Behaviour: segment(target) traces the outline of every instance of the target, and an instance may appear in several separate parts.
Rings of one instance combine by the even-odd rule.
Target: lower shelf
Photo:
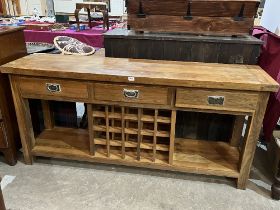
[[[35,145],[32,151],[33,155],[42,156],[61,158],[73,159],[80,160],[84,160],[88,161],[89,159],[93,160],[95,159],[97,160],[101,159],[108,160],[107,162],[111,160],[116,160],[126,162],[132,162],[136,164],[142,163],[157,164],[163,164],[168,165],[168,155],[157,154],[157,157],[154,163],[151,163],[150,150],[142,150],[141,152],[142,154],[141,161],[136,160],[136,153],[126,151],[125,154],[126,154],[124,159],[121,158],[121,149],[110,149],[110,157],[107,157],[106,153],[106,149],[100,149],[96,152],[94,156],[90,155],[89,148],[89,138],[88,131],[83,129],[75,129],[69,128],[55,127],[54,129],[48,130],[44,130],[35,140]]]
[[[228,144],[223,142],[218,142],[198,140],[182,139],[175,139],[174,157],[173,166],[182,169],[191,170],[196,173],[201,173],[214,174],[218,173],[222,176],[235,177],[237,178],[239,175],[238,169],[239,161],[239,149],[236,147],[232,147]]]
[[[119,150],[111,150],[110,158],[106,156],[106,151],[99,150],[94,156],[89,153],[89,139],[88,130],[64,128],[55,128],[51,130],[44,130],[35,140],[35,145],[32,150],[32,154],[36,156],[41,156],[77,160],[92,162],[96,162],[117,164],[131,166],[153,168],[157,169],[195,173],[230,177],[237,178],[239,175],[238,169],[239,157],[239,153],[238,148],[232,147],[226,143],[220,142],[212,142],[196,140],[178,139],[175,140],[174,156],[173,165],[168,164],[168,156],[159,154],[159,158],[154,163],[149,159],[148,154],[152,150],[147,150],[147,157],[141,158],[141,161],[136,160],[135,153],[126,152],[125,158],[122,160]]]

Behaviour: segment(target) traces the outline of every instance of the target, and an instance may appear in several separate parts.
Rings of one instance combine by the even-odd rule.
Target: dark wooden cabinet
[[[12,97],[8,76],[0,73],[0,136],[0,151],[4,154],[6,162],[10,165],[16,165],[16,144],[19,139],[18,129]],[[0,66],[6,63],[27,55],[23,31],[24,27],[0,27],[0,41],[1,45],[0,56]]]
[[[151,33],[147,33],[139,34],[132,30],[120,29],[116,29],[106,33],[104,37],[105,39],[105,51],[106,57],[132,58],[141,59],[168,60],[179,61],[204,62],[209,63],[240,64],[256,64],[260,53],[260,47],[263,41],[248,35],[241,37],[202,36],[194,35],[190,35]]]
[[[259,4],[259,0],[178,0],[127,0],[128,14],[128,24],[130,28],[139,31],[168,32],[178,32],[213,35],[241,35],[248,34],[250,29],[254,23],[254,17],[257,11]]]

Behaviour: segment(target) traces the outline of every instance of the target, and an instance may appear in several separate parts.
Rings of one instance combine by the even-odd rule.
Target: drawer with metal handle
[[[247,93],[236,91],[226,91],[206,89],[178,88],[176,92],[176,107],[180,107],[200,109],[206,109],[236,111],[242,111],[246,112],[255,109],[257,105],[258,99],[258,94],[251,92],[245,92]],[[243,102],[246,101],[246,103]]]
[[[57,97],[65,97],[71,99],[87,99],[89,98],[88,89],[88,83],[69,80],[63,80],[45,79],[29,77],[20,77],[18,80],[19,87],[22,95],[26,97],[31,97],[34,95],[39,96],[44,99],[44,97],[48,96]]]
[[[169,105],[170,101],[168,96],[169,92],[168,88],[143,86],[133,85],[106,84],[103,84],[99,83],[94,85],[94,99],[96,100],[103,101],[126,102],[137,103],[150,104],[165,105]]]

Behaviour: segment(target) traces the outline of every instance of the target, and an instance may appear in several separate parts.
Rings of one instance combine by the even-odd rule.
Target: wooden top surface
[[[19,26],[20,27],[12,26],[0,26],[0,35],[6,34],[18,31],[24,30],[25,27]]]
[[[182,87],[194,87],[224,89],[261,91],[278,91],[278,83],[274,81],[271,77],[258,66],[244,65],[217,64],[188,62],[166,61],[118,58],[108,58],[97,56],[73,56],[45,54],[33,54],[4,65],[0,68],[2,73],[36,76],[62,78],[99,81],[116,82],[122,82],[136,84],[141,84],[164,85]],[[135,82],[129,82],[127,77],[135,77]]]

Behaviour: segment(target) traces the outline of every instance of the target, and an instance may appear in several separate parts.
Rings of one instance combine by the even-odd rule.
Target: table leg
[[[44,119],[44,123],[45,129],[53,129],[54,125],[53,113],[51,112],[50,108],[49,101],[43,100],[41,100],[42,108]]]
[[[27,99],[22,98],[18,85],[17,77],[15,76],[10,76],[10,80],[14,102],[17,117],[19,128],[22,145],[24,158],[26,164],[31,164],[33,163],[33,159],[31,151],[33,147],[35,144],[35,140],[33,130],[29,107],[29,103]]]
[[[258,139],[262,124],[263,119],[265,112],[269,96],[269,93],[261,93],[259,97],[257,108],[255,112],[252,117],[250,117],[248,124],[247,132],[245,137],[244,140],[245,141],[243,146],[240,158],[240,172],[239,177],[237,181],[237,188],[240,189],[246,189],[247,182],[249,177],[250,171],[254,156]]]
[[[245,120],[245,116],[235,116],[235,120],[234,123],[232,136],[230,141],[230,145],[236,147],[238,147],[240,143],[241,138],[244,125]]]

